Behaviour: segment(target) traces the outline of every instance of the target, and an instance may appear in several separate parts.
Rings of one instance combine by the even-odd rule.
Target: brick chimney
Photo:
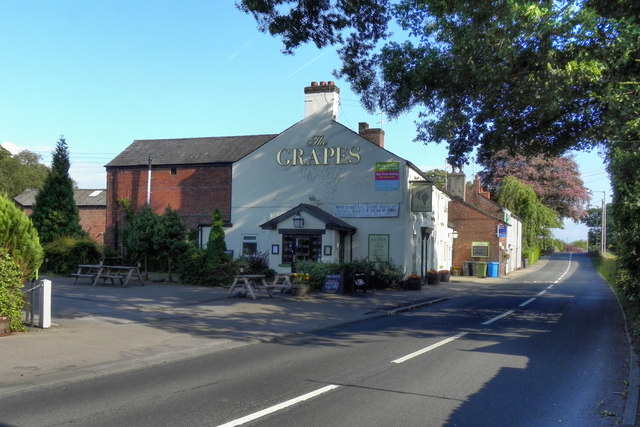
[[[333,81],[323,82],[312,82],[310,86],[304,88],[305,98],[305,118],[317,114],[324,114],[331,118],[331,120],[338,121],[339,97],[340,91]]]
[[[383,129],[379,128],[369,128],[369,124],[365,122],[360,122],[358,131],[359,135],[382,148],[384,148],[384,140],[385,134]]]
[[[491,198],[491,193],[487,191],[483,190],[479,177],[476,175],[474,178],[474,183],[473,181],[474,186],[474,190],[476,193],[481,195],[489,199]]]

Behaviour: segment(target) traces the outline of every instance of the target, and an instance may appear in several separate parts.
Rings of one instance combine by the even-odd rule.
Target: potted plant
[[[449,282],[450,280],[450,271],[448,270],[441,270],[437,273],[439,273],[441,282]]]
[[[407,281],[407,289],[410,290],[420,290],[422,286],[422,277],[419,275],[414,271],[411,275],[408,276]]]
[[[454,266],[452,270],[453,270],[453,275],[456,276],[462,276],[462,267]]]
[[[293,292],[295,296],[304,296],[308,294],[310,287],[309,280],[310,282],[310,277],[309,273],[293,273],[292,277],[293,281],[293,287],[292,285]]]
[[[429,270],[427,276],[427,283],[430,285],[438,285],[440,282],[440,274],[435,270]]]

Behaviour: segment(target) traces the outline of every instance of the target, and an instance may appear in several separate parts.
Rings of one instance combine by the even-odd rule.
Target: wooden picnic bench
[[[74,286],[79,278],[90,278],[94,287],[101,279],[105,285],[107,280],[110,280],[113,285],[116,285],[116,280],[123,286],[128,286],[129,280],[137,278],[140,282],[142,287],[144,286],[144,282],[140,273],[139,265],[130,266],[120,265],[110,265],[102,262],[99,264],[80,264],[76,273],[71,274],[74,279]]]

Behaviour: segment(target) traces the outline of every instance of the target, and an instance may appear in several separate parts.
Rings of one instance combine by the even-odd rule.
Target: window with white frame
[[[254,255],[257,251],[257,235],[242,235],[242,255]]]

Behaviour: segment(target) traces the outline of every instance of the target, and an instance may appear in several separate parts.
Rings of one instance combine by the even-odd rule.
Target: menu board
[[[331,293],[340,293],[342,282],[342,278],[341,274],[329,274],[331,275],[326,275],[323,281],[322,288],[322,292]]]

